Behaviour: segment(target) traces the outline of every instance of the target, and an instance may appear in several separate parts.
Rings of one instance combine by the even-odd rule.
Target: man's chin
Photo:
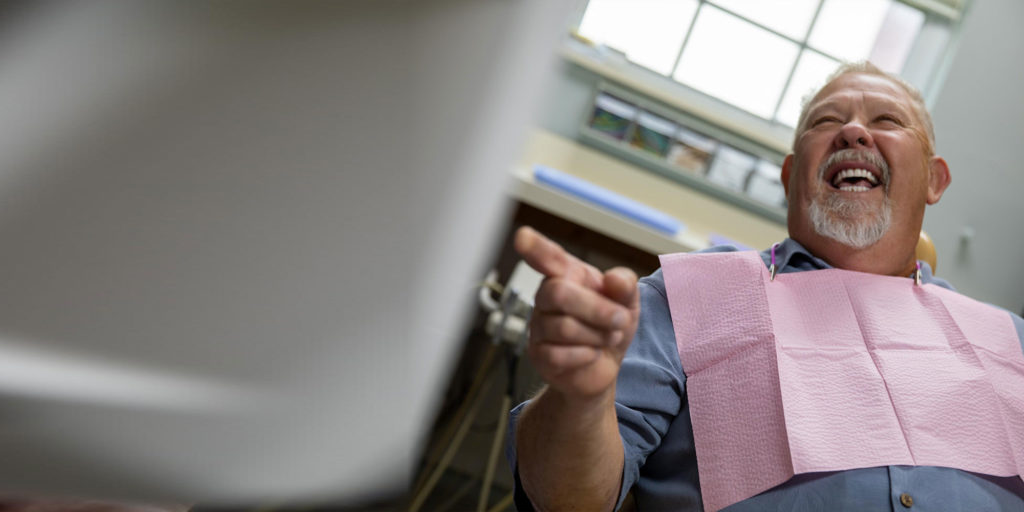
[[[824,230],[818,234],[828,239],[845,247],[856,250],[864,250],[878,243],[884,235],[884,231],[876,234],[866,231],[864,226],[854,223],[842,225],[830,230]]]
[[[865,249],[877,243],[889,229],[891,221],[891,208],[886,204],[878,205],[873,202],[845,201],[830,201],[827,206],[816,203],[812,204],[809,213],[812,225],[817,234],[847,247],[858,250]]]

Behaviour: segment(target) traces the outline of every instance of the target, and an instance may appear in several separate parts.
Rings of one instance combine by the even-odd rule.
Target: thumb
[[[639,306],[639,296],[637,287],[638,279],[636,273],[629,269],[624,267],[616,267],[605,272],[603,276],[602,288],[601,291],[606,297],[627,307],[634,311],[638,310]]]

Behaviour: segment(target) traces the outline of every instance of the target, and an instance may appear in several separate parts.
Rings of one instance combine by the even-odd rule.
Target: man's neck
[[[904,277],[912,274],[917,266],[914,251],[916,244],[897,243],[887,237],[866,248],[858,249],[843,245],[831,240],[816,237],[811,240],[796,240],[811,253],[836,268],[883,275],[899,276]]]

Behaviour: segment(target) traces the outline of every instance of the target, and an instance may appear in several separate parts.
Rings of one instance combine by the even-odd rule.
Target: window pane
[[[825,0],[808,42],[812,47],[843,60],[856,61],[868,59],[890,6],[892,0]]]
[[[590,0],[578,30],[584,37],[624,52],[630,61],[665,75],[670,74],[688,28],[697,8],[697,0]]]
[[[771,118],[798,52],[798,46],[780,37],[711,6],[705,3],[701,10],[674,78],[687,85],[766,118]]]
[[[838,68],[839,62],[812,50],[803,50],[800,59],[780,107],[776,120],[794,128],[797,124],[804,97],[812,93],[819,87],[823,85],[827,76]]]
[[[777,0],[769,2],[758,0],[714,0],[713,3],[742,16],[798,40],[802,40],[806,37],[809,26],[820,0]]]
[[[924,12],[900,3],[894,3],[889,10],[880,30],[870,57],[871,62],[884,70],[895,73],[900,73],[925,20]]]

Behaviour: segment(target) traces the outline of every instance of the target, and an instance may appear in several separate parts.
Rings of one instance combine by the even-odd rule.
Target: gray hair
[[[794,150],[796,138],[802,133],[811,102],[824,88],[842,76],[852,73],[874,75],[884,77],[904,90],[912,100],[911,106],[915,114],[926,130],[928,155],[934,154],[935,138],[932,120],[922,95],[916,88],[895,74],[884,71],[868,61],[860,61],[851,63],[844,63],[828,77],[825,84],[802,99],[802,105],[794,140]]]

